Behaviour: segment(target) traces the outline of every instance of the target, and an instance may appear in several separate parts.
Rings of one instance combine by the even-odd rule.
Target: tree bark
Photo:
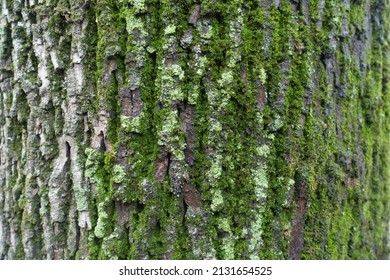
[[[390,161],[390,19],[390,4],[388,0],[238,0],[232,1],[78,0],[1,0],[0,47],[0,259],[389,259]]]

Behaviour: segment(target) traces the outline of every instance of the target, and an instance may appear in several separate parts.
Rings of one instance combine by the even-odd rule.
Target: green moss
[[[365,1],[355,1],[348,7],[336,1],[326,1],[324,10],[319,14],[319,1],[309,1],[309,21],[303,11],[303,3],[297,11],[292,6],[291,1],[283,0],[278,7],[266,7],[257,1],[202,1],[198,16],[193,2],[123,1],[99,1],[94,8],[88,9],[88,35],[83,39],[91,45],[83,63],[89,80],[96,73],[97,91],[83,107],[80,114],[91,112],[87,119],[99,112],[105,112],[108,118],[108,134],[103,136],[107,151],[85,148],[90,142],[78,134],[79,150],[86,152],[77,163],[83,167],[86,185],[74,184],[77,210],[90,212],[93,230],[81,233],[87,242],[89,257],[105,259],[143,258],[147,259],[176,258],[218,258],[237,259],[288,258],[301,185],[306,186],[302,258],[313,259],[383,258],[387,253],[386,241],[388,213],[388,145],[389,117],[387,43],[380,43],[383,30],[373,21],[372,51],[362,50],[361,56],[356,57],[354,40],[365,41]],[[18,187],[26,178],[10,180],[16,200],[15,209],[25,229],[41,231],[38,221],[50,215],[47,187],[40,187],[40,206]],[[71,61],[67,51],[71,46],[71,37],[61,34],[69,21],[81,21],[80,12],[68,18],[68,13],[77,7],[61,0],[47,25],[62,68]],[[14,102],[18,103],[18,118],[10,117],[13,126],[11,147],[12,157],[21,158],[24,150],[16,134],[23,135],[30,114],[27,96],[21,95],[14,101],[7,95],[2,100],[8,111]],[[53,97],[54,113],[46,119],[55,126],[47,131],[48,139],[63,135],[64,119],[60,106],[63,98],[60,74],[49,77],[58,84],[52,88],[59,98]],[[143,112],[138,117],[126,116],[122,109],[127,100],[120,100],[120,89],[131,87],[139,89]],[[200,205],[192,208],[183,197],[182,188],[188,185],[200,193]],[[31,43],[24,26],[13,29],[26,47]],[[19,51],[20,58],[14,67],[30,63],[37,64],[27,52]],[[127,211],[129,222],[118,225],[120,206]],[[31,205],[36,208],[40,217],[24,212]],[[17,246],[17,257],[23,257],[22,243]],[[349,34],[344,34],[344,22],[348,22]],[[35,142],[30,145],[38,150],[41,145]],[[56,146],[49,154],[56,154]],[[92,86],[86,92],[95,92]],[[384,11],[389,7],[377,6]],[[59,234],[57,242],[63,242]]]

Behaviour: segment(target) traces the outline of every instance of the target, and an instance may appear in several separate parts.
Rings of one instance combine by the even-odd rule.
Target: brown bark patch
[[[195,189],[190,186],[189,184],[185,184],[183,187],[183,192],[184,200],[187,205],[192,207],[195,208],[200,208],[201,206],[201,196],[199,192]]]
[[[189,23],[193,24],[195,25],[199,19],[200,17],[201,10],[201,6],[200,5],[196,5],[193,10],[191,14],[189,19]]]
[[[355,187],[359,186],[359,180],[355,178],[355,179],[352,178],[348,176],[345,176],[343,180],[344,185],[348,188],[357,188]]]
[[[116,152],[116,161],[118,164],[127,165],[128,161],[128,156],[130,155],[130,151],[129,150],[126,146],[126,144],[122,143],[121,143]]]
[[[135,117],[140,115],[142,111],[143,107],[143,102],[141,98],[140,88],[134,87],[128,88],[123,88],[120,90],[121,106],[122,115],[127,116]]]
[[[304,225],[305,221],[304,220],[307,208],[306,209],[307,201],[307,185],[302,182],[299,186],[299,194],[296,208],[295,217],[293,224],[291,235],[291,239],[289,253],[289,259],[295,260],[300,259],[304,241],[303,239],[304,235]]]
[[[257,80],[256,83],[258,94],[257,93],[256,107],[259,109],[263,109],[266,102],[266,90],[264,86],[263,86],[259,80]]]
[[[129,218],[131,209],[130,208],[130,204],[116,201],[115,204],[117,215],[117,222],[120,226],[124,227],[128,227],[129,225]]]
[[[104,72],[104,77],[103,79],[106,84],[110,83],[111,81],[111,75],[113,71],[117,70],[117,64],[115,60],[116,59],[109,59],[107,62],[106,68]]]
[[[242,82],[247,82],[247,71],[246,70],[242,70],[241,73],[241,79],[244,81]]]
[[[166,173],[167,175],[168,167],[169,163],[168,152],[164,150],[162,153],[162,156],[158,159],[156,160],[155,165],[156,166],[155,171],[154,177],[158,182],[162,183],[165,176]]]
[[[177,63],[179,59],[179,55],[177,53],[173,53],[165,57],[164,62],[165,67],[168,68]]]

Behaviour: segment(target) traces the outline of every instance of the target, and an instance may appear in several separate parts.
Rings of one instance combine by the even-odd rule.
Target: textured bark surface
[[[390,5],[389,0],[240,0],[228,1],[200,0],[166,1],[144,0],[1,0],[0,45],[0,259],[355,259],[389,259],[390,161]]]

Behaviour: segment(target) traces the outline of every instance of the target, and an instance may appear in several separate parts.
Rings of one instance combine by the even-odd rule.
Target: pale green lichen
[[[165,67],[161,66],[160,65],[159,70],[163,72],[162,77],[162,81],[165,83],[169,82],[176,81],[173,77],[177,77],[180,79],[178,80],[183,80],[185,76],[185,73],[181,66],[177,64],[173,64],[173,65]],[[164,58],[163,63],[165,63],[165,59]]]
[[[260,68],[259,73],[259,78],[260,82],[264,85],[266,84],[267,76],[267,74],[264,68]]]
[[[210,206],[211,210],[215,212],[221,209],[223,205],[224,201],[223,196],[221,190],[217,189],[218,190],[212,190],[213,198],[212,196],[212,201]]]
[[[128,245],[127,240],[121,239],[119,232],[121,232],[121,230],[117,227],[116,226],[112,232],[111,232],[109,236],[105,236],[101,244],[101,251],[104,255],[104,259],[117,260],[119,259],[119,255],[123,255],[127,248],[128,250]]]
[[[94,154],[95,152],[96,151],[92,148],[86,148],[84,153],[86,153],[84,154],[88,157]]]
[[[121,116],[121,128],[126,132],[131,132],[138,133],[142,132],[140,130],[141,123],[144,116],[143,112],[142,111],[140,115],[135,117]]]
[[[210,131],[213,132],[221,132],[222,130],[222,124],[217,120],[213,120],[210,124]]]
[[[155,48],[152,46],[148,46],[146,50],[150,53],[155,53],[156,52],[156,48]]]
[[[251,238],[249,239],[248,246],[248,251],[250,252],[249,259],[254,260],[258,260],[259,258],[259,251],[262,244],[262,232],[263,234],[262,225],[262,216],[264,211],[263,209],[265,208],[261,208],[256,210],[252,210],[254,219],[250,226],[250,232]]]
[[[273,127],[276,130],[278,130],[282,128],[284,124],[282,119],[281,119],[280,115],[276,115],[274,120]]]
[[[195,66],[197,67],[196,74],[199,75],[203,75],[205,68],[206,64],[207,66],[208,61],[207,57],[202,56],[196,61]]]
[[[265,136],[269,139],[273,141],[275,139],[275,135],[271,133],[269,134],[268,134]]]
[[[260,147],[257,147],[256,150],[256,154],[263,157],[267,157],[269,155],[270,151],[269,146],[265,144]]]
[[[144,24],[141,19],[135,17],[133,14],[129,13],[128,13],[126,17],[126,29],[130,34],[136,29],[141,32],[142,35],[146,36],[147,34],[147,32],[145,30]],[[138,41],[137,43],[139,43]]]
[[[49,211],[51,209],[47,206],[49,206],[49,200],[42,197],[41,198],[41,207],[39,209],[39,214],[42,216],[46,215]],[[24,208],[25,204],[20,201],[26,198],[22,195],[21,196],[18,201],[19,206],[22,210]]]
[[[233,81],[234,80],[233,73],[232,71],[226,71],[228,72],[223,72],[220,79],[217,81],[220,87],[222,87],[230,85]]]
[[[250,224],[249,230],[243,229],[247,232],[249,231],[250,236],[248,245],[248,249],[250,254],[249,259],[255,260],[259,260],[259,253],[260,247],[262,243],[262,224],[263,214],[265,210],[265,206],[266,202],[268,185],[267,170],[267,166],[263,163],[257,163],[257,168],[252,171],[252,181],[254,185],[255,199],[256,203],[251,211],[252,213],[252,221]],[[260,149],[260,155],[268,155],[269,150],[268,146],[264,145]]]
[[[77,208],[78,211],[83,211],[88,210],[89,203],[89,199],[87,195],[86,190],[80,187],[82,186],[79,185],[74,185],[73,187],[75,191],[75,196]]]
[[[176,31],[176,26],[172,24],[169,25],[165,28],[164,33],[165,35],[174,34]]]
[[[201,38],[205,39],[209,39],[211,38],[213,34],[213,30],[212,25],[207,22],[203,21],[197,26],[197,29],[199,33]]]
[[[288,200],[289,194],[291,190],[292,187],[294,186],[295,182],[293,179],[289,178],[286,183],[285,200],[283,201],[283,205],[286,206],[288,205]],[[284,177],[280,177],[277,181],[282,180],[284,181]]]
[[[145,0],[130,0],[130,3],[133,5],[136,12],[139,13],[145,12],[147,7],[145,4]]]
[[[112,177],[113,182],[116,183],[121,183],[125,180],[126,176],[126,172],[123,166],[119,165],[115,165],[113,168]]]
[[[196,105],[198,97],[199,97],[200,90],[198,85],[194,85],[194,87],[190,89],[188,96],[188,103],[191,105]]]
[[[227,66],[229,68],[234,69],[234,68],[238,61],[239,61],[243,58],[242,57],[241,53],[236,50],[229,50],[227,53],[227,61],[228,59]]]
[[[223,259],[228,260],[233,260],[235,257],[235,251],[234,249],[235,241],[234,237],[229,236],[222,239],[222,251],[224,252],[224,256]]]
[[[183,91],[179,88],[172,88],[171,90],[167,90],[172,101],[182,101],[184,99],[184,95]]]
[[[232,233],[230,225],[229,219],[225,218],[220,218],[219,220],[218,227],[219,229],[224,231],[230,234]]]
[[[99,167],[99,163],[97,159],[97,154],[94,148],[88,148],[85,150],[85,154],[87,157],[85,164],[85,176],[88,178],[91,183],[98,183],[102,180],[96,176],[96,172],[98,171]]]
[[[258,111],[257,110],[255,114],[255,118],[256,124],[260,127],[262,127],[264,122],[264,117],[262,113]]]
[[[256,169],[252,171],[252,179],[254,186],[255,194],[257,199],[265,198],[266,196],[266,191],[268,187],[268,183],[266,166],[261,165]]]
[[[168,67],[159,67],[162,73],[161,78],[161,91],[162,93],[160,97],[161,101],[169,100],[178,101],[182,101],[184,98],[184,94],[182,90],[179,82],[185,78],[185,74],[183,70],[179,64],[175,64]]]
[[[287,188],[289,191],[294,184],[295,184],[295,180],[294,180],[290,178],[289,177],[287,184]]]
[[[101,201],[98,205],[98,220],[95,228],[94,231],[95,236],[99,238],[103,238],[105,236],[106,232],[106,226],[108,222],[108,215],[105,210],[104,207],[104,203],[102,202]]]
[[[177,112],[173,111],[169,111],[167,115],[165,116],[165,120],[163,121],[161,130],[159,134],[160,138],[159,137],[158,144],[161,145],[165,145],[169,146],[169,142],[171,142],[174,140],[179,141],[179,137],[177,133],[179,130],[180,123],[177,114]]]
[[[219,219],[218,228],[221,230],[229,234],[229,235],[222,238],[222,244],[221,248],[224,254],[224,259],[234,259],[235,252],[234,249],[235,242],[235,238],[232,234],[230,223],[228,218],[221,218]]]
[[[220,177],[222,173],[222,162],[221,164],[222,156],[220,155],[216,155],[215,158],[215,160],[213,161],[211,166],[208,172],[207,173],[209,180],[213,183],[217,182]]]
[[[185,148],[185,142],[182,147],[180,148],[182,149],[176,149],[172,151],[174,152],[172,152],[176,160],[181,161],[182,161],[186,158],[185,157],[183,149]]]
[[[166,69],[169,70],[172,74],[173,75],[178,77],[180,79],[178,80],[183,80],[185,76],[185,73],[181,66],[177,64],[174,64],[170,67]]]
[[[241,232],[241,236],[240,234],[241,238],[245,238],[249,232],[247,227],[244,227]]]

